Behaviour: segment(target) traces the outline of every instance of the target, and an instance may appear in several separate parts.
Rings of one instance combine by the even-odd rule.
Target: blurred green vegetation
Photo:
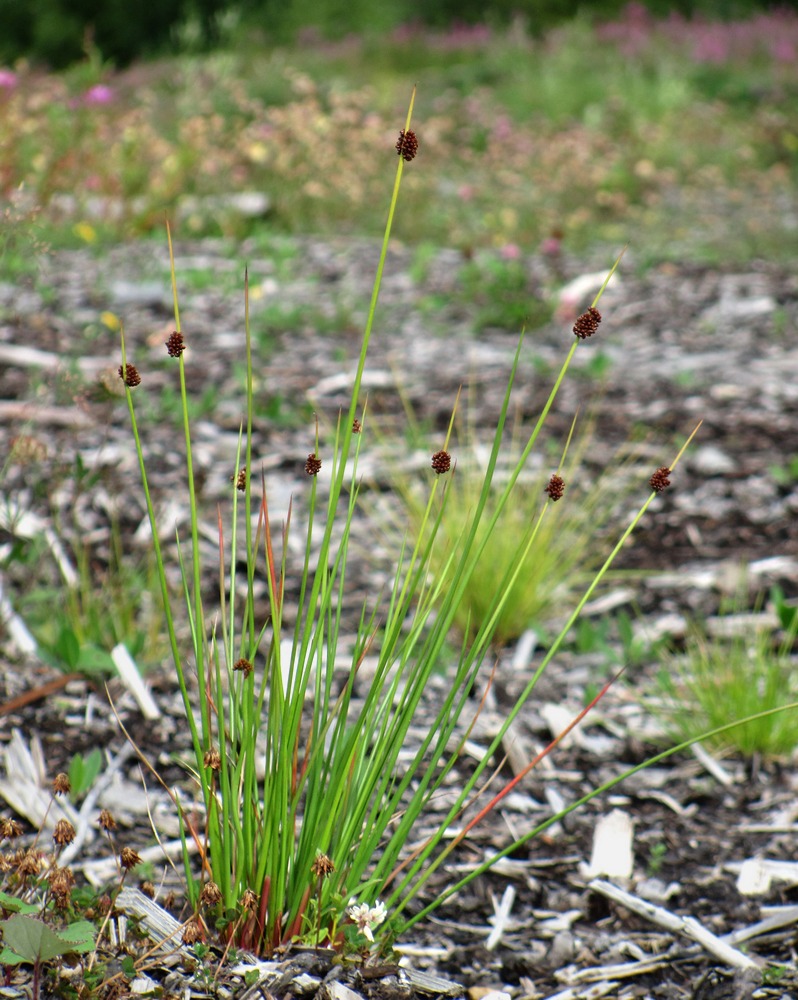
[[[0,162],[0,266],[5,278],[25,273],[42,246],[101,246],[110,241],[161,232],[166,216],[184,236],[224,236],[236,241],[256,233],[377,236],[383,221],[372,211],[395,161],[394,145],[413,85],[419,86],[414,121],[420,144],[419,158],[408,167],[395,234],[408,244],[449,247],[462,252],[464,286],[471,286],[469,262],[484,252],[495,255],[490,274],[477,274],[485,324],[516,325],[538,293],[527,285],[522,259],[529,253],[545,253],[556,272],[561,255],[634,246],[639,267],[688,257],[716,265],[760,258],[794,260],[798,178],[798,15],[782,11],[733,22],[656,20],[640,5],[603,24],[581,15],[537,37],[515,24],[503,29],[485,24],[438,29],[415,24],[380,35],[352,35],[335,42],[307,35],[300,44],[274,47],[228,23],[229,41],[210,52],[194,52],[114,70],[89,40],[84,59],[62,72],[44,73],[22,60],[13,70],[0,68]],[[224,210],[225,200],[240,192],[264,196],[265,209],[254,216]]]
[[[91,46],[119,67],[135,59],[212,47],[238,33],[247,38],[254,30],[265,44],[291,43],[302,30],[315,29],[326,39],[340,39],[349,34],[379,34],[409,23],[439,28],[455,25],[483,23],[502,28],[516,21],[536,35],[579,14],[600,21],[618,17],[627,5],[625,0],[602,0],[588,3],[583,0],[427,0],[423,5],[414,0],[319,0],[166,0],[135,8],[135,14],[125,0],[0,0],[0,61],[12,62],[23,56],[57,69],[73,64]],[[686,17],[742,18],[773,5],[755,0],[727,0],[722,6],[711,0],[648,0],[635,6],[660,18],[674,12]],[[778,5],[782,9],[796,9],[795,0]]]

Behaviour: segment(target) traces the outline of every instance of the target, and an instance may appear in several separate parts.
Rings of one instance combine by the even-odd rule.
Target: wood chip
[[[694,917],[680,917],[663,908],[650,903],[620,889],[608,882],[595,878],[589,884],[589,888],[609,898],[642,917],[665,928],[688,937],[697,942],[707,951],[725,964],[737,968],[745,969],[749,968],[758,969],[757,963],[747,956],[732,947],[702,926]]]

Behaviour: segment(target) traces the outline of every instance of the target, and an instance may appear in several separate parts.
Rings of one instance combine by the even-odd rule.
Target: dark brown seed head
[[[23,831],[22,825],[18,821],[6,818],[0,819],[0,840],[6,839],[11,840],[20,836]]]
[[[53,839],[56,845],[63,847],[73,842],[77,833],[70,821],[62,819],[57,822],[54,830]]]
[[[185,350],[185,345],[182,333],[174,331],[167,340],[166,344],[168,355],[175,358],[179,357]]]
[[[57,774],[53,782],[53,791],[55,795],[68,794],[71,790],[71,784],[67,774],[62,772]]]
[[[117,824],[113,816],[109,810],[103,809],[100,813],[98,822],[101,829],[110,832],[116,829]]]
[[[335,871],[335,866],[331,859],[326,854],[318,854],[311,866],[311,871],[315,876],[320,878],[328,875]]]
[[[17,872],[22,879],[33,876],[37,876],[40,872],[42,867],[42,862],[41,855],[34,850],[30,850],[21,855],[18,861],[17,868]]]
[[[258,898],[254,891],[250,889],[246,889],[242,895],[240,901],[240,905],[243,910],[250,911],[254,910],[256,907],[258,902]]]
[[[203,887],[200,894],[200,904],[204,906],[216,906],[222,899],[222,894],[217,884],[212,881],[208,881]]]
[[[204,766],[210,768],[212,771],[217,772],[221,769],[221,757],[219,751],[214,748],[205,752],[203,759]]]
[[[660,467],[652,476],[649,481],[650,488],[657,493],[661,492],[671,484],[670,478],[671,470],[667,467]]]
[[[558,500],[563,496],[565,484],[563,478],[555,473],[551,477],[544,491],[548,494],[549,498],[554,502]]]
[[[574,334],[581,339],[585,339],[593,335],[597,330],[602,318],[600,313],[595,307],[591,307],[578,318],[573,328]]]
[[[120,861],[123,868],[129,870],[141,864],[141,856],[133,849],[125,846],[120,853]]]
[[[139,889],[141,893],[150,899],[155,899],[155,886],[151,881],[143,880],[139,884]]]
[[[246,490],[246,467],[242,467],[237,476],[231,476],[230,481],[236,483],[236,489],[244,493]]]
[[[316,476],[321,469],[322,463],[320,459],[314,454],[309,454],[304,467],[306,473],[310,476]]]
[[[352,433],[357,434],[361,433],[362,429],[362,425],[360,421],[354,417],[352,425]]]
[[[448,472],[451,466],[451,456],[447,451],[441,450],[432,456],[431,466],[435,473],[439,475]]]
[[[396,148],[397,154],[403,157],[405,161],[411,161],[416,155],[418,151],[418,142],[415,131],[402,129],[399,134],[396,144]]]
[[[130,364],[125,364],[124,369],[121,365],[118,370],[119,377],[120,377],[128,388],[132,388],[138,386],[141,382],[141,377],[134,365]]]
[[[242,671],[247,678],[252,673],[253,665],[248,659],[241,657],[233,666],[234,671]]]
[[[47,877],[48,883],[53,894],[57,896],[69,895],[75,882],[74,876],[71,870],[65,867],[53,867]]]
[[[184,929],[182,936],[182,942],[189,946],[204,940],[204,931],[201,923],[199,919],[195,918],[188,921]]]

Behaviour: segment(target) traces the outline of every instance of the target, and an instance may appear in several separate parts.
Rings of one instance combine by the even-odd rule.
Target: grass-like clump
[[[798,668],[795,653],[798,616],[776,591],[776,605],[779,621],[771,621],[764,613],[744,615],[744,604],[738,599],[717,618],[712,632],[706,624],[694,623],[688,631],[682,651],[662,650],[657,683],[663,700],[657,708],[671,737],[677,740],[693,739],[736,718],[743,719],[760,712],[784,708],[798,697]],[[798,730],[792,712],[778,712],[742,723],[710,738],[707,742],[717,749],[737,752],[746,757],[788,758],[798,745]]]

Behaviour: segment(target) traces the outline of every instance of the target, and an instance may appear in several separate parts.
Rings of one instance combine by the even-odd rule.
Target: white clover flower
[[[365,936],[370,942],[374,941],[373,929],[385,921],[387,914],[385,905],[378,901],[372,909],[367,903],[353,905],[349,907],[347,913],[357,927],[359,932]]]

